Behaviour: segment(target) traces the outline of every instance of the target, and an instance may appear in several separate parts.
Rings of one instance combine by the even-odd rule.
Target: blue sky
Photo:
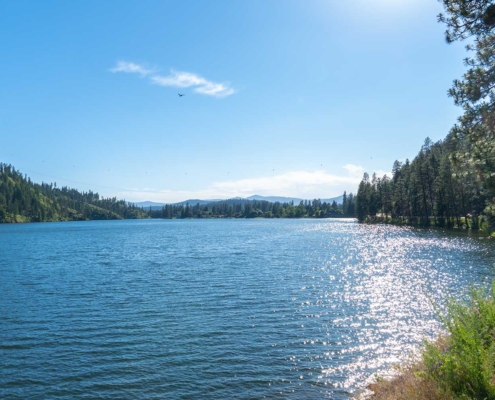
[[[224,198],[254,194],[328,198],[355,190],[363,172],[390,171],[394,159],[414,158],[427,135],[435,141],[445,137],[460,111],[446,95],[453,79],[462,76],[465,51],[461,44],[446,45],[443,35],[444,27],[435,21],[442,5],[434,0],[291,0],[149,1],[92,1],[0,2],[0,144],[0,161],[12,164],[36,181],[52,182],[134,201],[148,200],[170,202],[193,198]]]

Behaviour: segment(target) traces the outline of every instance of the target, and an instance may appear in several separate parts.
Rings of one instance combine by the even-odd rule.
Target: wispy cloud
[[[153,70],[147,68],[142,65],[137,64],[135,63],[124,61],[118,61],[115,67],[111,68],[109,72],[115,73],[119,72],[128,73],[135,73],[140,75],[143,77],[149,75],[153,73]]]
[[[215,182],[205,188],[192,191],[177,191],[171,190],[145,191],[139,192],[137,188],[130,192],[124,192],[117,194],[121,197],[135,201],[142,201],[147,200],[161,202],[177,202],[192,198],[201,199],[224,199],[236,197],[247,197],[255,194],[268,196],[273,195],[277,196],[296,197],[307,199],[322,198],[330,198],[340,195],[345,191],[355,193],[365,170],[362,166],[348,164],[342,167],[346,172],[339,174],[331,174],[321,170],[317,171],[293,171],[285,173],[253,178]]]
[[[166,76],[158,75],[154,71],[143,66],[135,63],[124,61],[118,61],[115,67],[111,68],[110,71],[113,72],[135,73],[141,75],[142,77],[149,76],[151,82],[157,85],[168,87],[186,88],[193,87],[195,92],[201,94],[216,97],[225,97],[234,94],[235,90],[231,87],[229,83],[219,83],[208,80],[201,76],[191,72],[177,71],[171,70],[170,74]]]
[[[193,87],[195,92],[216,97],[223,97],[228,96],[234,93],[234,90],[227,83],[216,83],[208,80],[196,74],[188,72],[174,71],[172,70],[170,75],[166,76],[156,75],[150,78],[155,84],[163,86],[169,86],[182,88]]]

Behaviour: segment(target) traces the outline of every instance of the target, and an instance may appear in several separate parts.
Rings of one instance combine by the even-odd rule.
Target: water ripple
[[[12,399],[72,398],[283,399],[345,399],[375,373],[385,371],[405,357],[425,337],[433,337],[440,327],[431,303],[441,304],[447,296],[462,297],[470,284],[485,285],[494,277],[493,265],[495,261],[493,241],[458,233],[375,225],[363,226],[349,220],[259,220],[159,221],[153,220],[0,225],[0,397]]]

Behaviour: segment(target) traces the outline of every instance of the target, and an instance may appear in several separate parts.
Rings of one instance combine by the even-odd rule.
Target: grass
[[[391,380],[379,379],[368,388],[375,393],[369,398],[376,400],[408,399],[413,400],[465,400],[469,399],[478,400],[488,400],[495,399],[495,283],[490,290],[471,289],[469,302],[449,301],[446,314],[441,319],[447,331],[446,335],[439,337],[435,342],[425,342],[423,350],[419,359],[413,360],[403,366],[399,367],[399,374]]]

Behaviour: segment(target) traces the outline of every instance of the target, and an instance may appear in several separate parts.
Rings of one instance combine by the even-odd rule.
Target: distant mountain
[[[303,200],[305,199],[288,197],[272,196],[266,196],[254,195],[246,198],[248,200],[254,200],[274,202],[287,203],[293,201],[294,203],[295,204],[299,204]],[[333,198],[325,199],[321,199],[322,202],[332,203],[335,200],[338,204],[342,204],[343,200],[343,195]]]
[[[254,195],[246,198],[246,200],[251,200],[264,201],[273,202],[288,203],[292,201],[295,203],[299,204],[302,199],[298,198],[287,197],[275,196],[268,196]]]
[[[135,206],[143,208],[156,207],[162,207],[167,204],[165,203],[160,203],[148,201],[145,201],[141,202],[134,202],[136,203],[129,202],[130,204],[134,204]]]
[[[130,202],[129,204],[133,204],[138,207],[146,209],[157,210],[161,210],[165,205],[169,204],[177,206],[184,205],[188,204],[192,206],[197,204],[204,205],[210,204],[221,200],[216,199],[208,200],[194,199],[191,199],[180,202],[174,203],[163,203],[148,201],[138,202],[134,203]]]
[[[172,203],[172,205],[184,205],[188,204],[192,206],[193,205],[197,205],[198,203],[201,205],[205,205],[217,202],[223,200],[217,199],[204,200],[198,199],[188,199],[190,200],[181,201],[183,202]]]
[[[336,200],[337,204],[343,204],[343,195],[342,195],[337,197],[326,199],[321,199],[322,202],[331,203]]]
[[[279,196],[269,196],[253,195],[246,198],[238,197],[227,199],[212,199],[208,200],[194,199],[190,199],[180,202],[170,204],[173,205],[188,205],[193,206],[199,203],[202,206],[222,201],[230,204],[249,201],[262,201],[286,203],[294,202],[297,205],[305,199]],[[148,209],[151,207],[152,210],[159,210],[168,203],[162,203],[147,201],[132,203],[138,207]],[[343,195],[333,198],[321,199],[322,202],[331,203],[335,200],[338,204],[342,204],[343,200]]]

